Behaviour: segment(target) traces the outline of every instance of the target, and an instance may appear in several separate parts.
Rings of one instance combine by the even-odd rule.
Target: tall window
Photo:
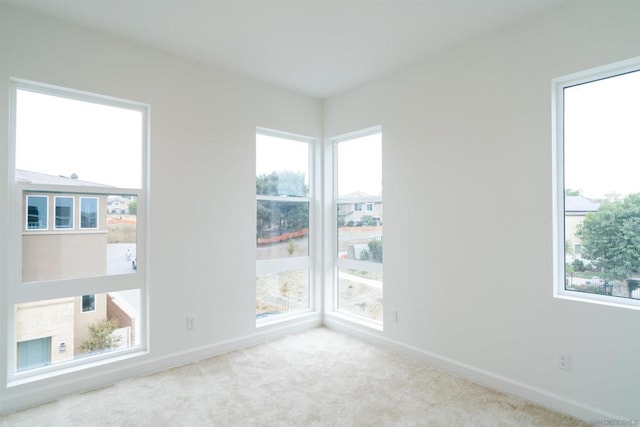
[[[335,144],[336,181],[335,185],[336,203],[337,245],[336,250],[337,280],[336,305],[338,311],[381,323],[383,319],[383,214],[381,160],[382,137],[379,127],[336,139]]]
[[[94,197],[80,197],[80,210],[81,228],[86,229],[94,229],[98,227],[98,198]]]
[[[26,198],[27,209],[26,216],[26,228],[30,230],[46,230],[48,226],[48,196],[32,195],[28,195]]]
[[[11,204],[14,224],[10,242],[15,259],[11,273],[10,309],[15,315],[9,327],[13,343],[8,354],[9,380],[26,379],[36,374],[121,355],[141,349],[146,335],[141,323],[145,316],[142,303],[146,287],[145,248],[146,188],[147,107],[141,104],[29,82],[14,80],[12,84],[12,133],[15,152],[15,197]],[[116,199],[121,204],[117,214],[109,214],[109,208]],[[137,269],[132,268],[132,260],[137,258]]]
[[[311,305],[310,296],[310,253],[311,219],[310,146],[313,140],[284,133],[265,130],[259,130],[256,137],[256,318],[259,323],[274,316],[309,309]]]
[[[70,197],[54,196],[55,204],[55,229],[73,229],[73,217],[74,198]]]
[[[556,200],[556,291],[558,295],[640,307],[640,169],[637,164],[640,157],[640,58],[568,76],[554,80],[555,118]]]

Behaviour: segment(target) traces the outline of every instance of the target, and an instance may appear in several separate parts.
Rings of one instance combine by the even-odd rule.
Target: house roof
[[[17,169],[16,170],[16,177],[18,182],[35,184],[56,185],[72,186],[91,187],[111,187],[107,185],[76,179],[70,177],[50,175],[41,173]]]
[[[367,198],[376,197],[376,196],[360,191],[356,191],[339,197],[342,198],[348,199],[357,198]]]
[[[598,210],[600,206],[600,203],[590,200],[582,196],[565,196],[565,212],[593,212]]]

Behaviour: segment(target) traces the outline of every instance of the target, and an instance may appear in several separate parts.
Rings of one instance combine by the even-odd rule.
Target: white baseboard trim
[[[250,347],[280,338],[309,330],[322,325],[322,319],[319,313],[309,313],[311,314],[261,327],[254,333],[158,357],[153,357],[153,352],[98,366],[16,386],[5,390],[5,394],[0,401],[0,414],[6,414],[60,399],[65,396],[106,387],[117,382],[158,372],[244,348]]]
[[[354,337],[370,343],[427,363],[432,366],[446,371],[492,389],[513,395],[554,411],[566,414],[587,422],[593,422],[597,420],[627,420],[626,418],[556,394],[464,363],[394,340],[385,337],[380,332],[369,329],[345,320],[339,317],[329,314],[324,317],[324,325],[328,328]]]

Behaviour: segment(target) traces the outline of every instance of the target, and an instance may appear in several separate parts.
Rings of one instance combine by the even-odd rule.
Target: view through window
[[[383,279],[382,275],[383,251],[383,215],[381,161],[382,138],[379,128],[345,139],[338,139],[335,144],[336,166],[337,218],[337,310],[378,322],[383,321]]]
[[[310,139],[292,137],[287,134],[275,132],[257,132],[256,140],[256,319],[263,319],[274,316],[310,308],[310,219],[311,215],[310,172]]]
[[[114,351],[139,347],[141,342],[142,294],[145,287],[145,270],[138,268],[137,258],[144,255],[144,246],[139,245],[144,232],[144,213],[139,204],[145,197],[144,187],[146,139],[146,107],[139,104],[21,81],[14,81],[15,184],[19,197],[13,204],[14,211],[21,212],[19,230],[13,243],[20,254],[12,295],[14,312],[13,331],[15,341],[10,358],[9,376],[28,373],[39,368],[80,363],[88,358],[103,357]]]
[[[640,64],[636,64],[636,70],[615,70],[561,84],[561,121],[563,132],[559,137],[563,144],[563,173],[558,174],[563,178],[564,232],[564,290],[586,294],[612,297],[622,301],[640,300],[640,169],[637,163],[640,155]]]

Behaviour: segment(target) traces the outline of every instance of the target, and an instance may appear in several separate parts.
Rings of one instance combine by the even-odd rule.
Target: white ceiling
[[[107,32],[131,40],[242,75],[320,98],[324,98],[407,66],[439,51],[493,29],[518,22],[557,4],[562,0],[427,0],[417,1],[291,0],[287,1],[197,0],[0,0]]]

